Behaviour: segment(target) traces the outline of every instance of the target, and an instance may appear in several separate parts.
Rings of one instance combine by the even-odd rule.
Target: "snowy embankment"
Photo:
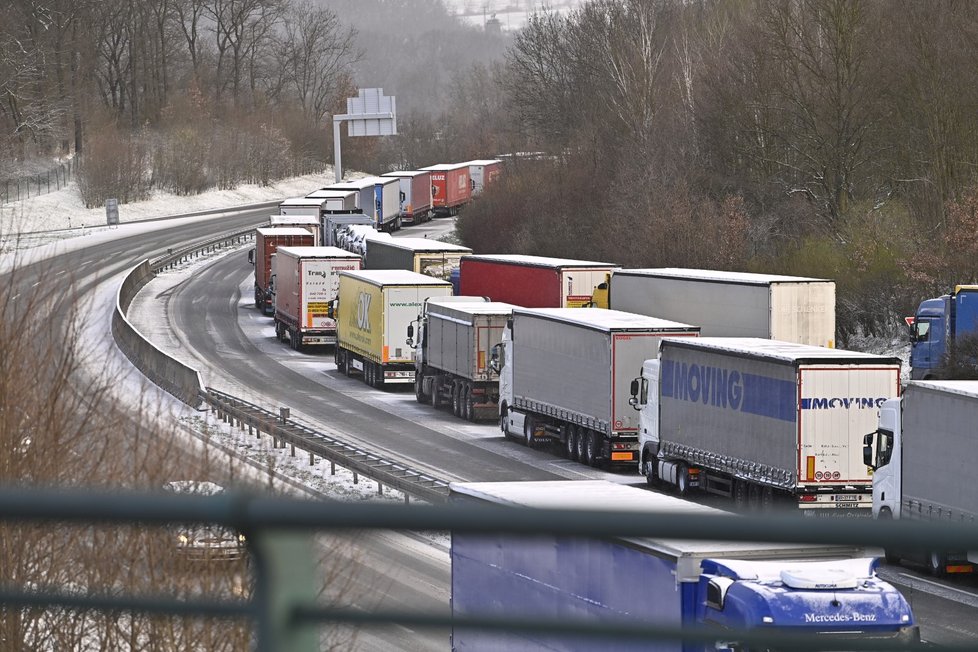
[[[105,207],[87,209],[82,201],[75,181],[62,190],[32,198],[0,205],[0,251],[32,247],[65,239],[108,230]],[[234,209],[243,205],[277,202],[289,197],[306,195],[313,190],[335,182],[332,169],[328,168],[323,173],[282,180],[269,186],[244,185],[232,190],[212,190],[198,195],[183,196],[157,191],[148,200],[119,205],[119,218],[121,223],[137,222],[190,213],[223,209]],[[354,172],[349,178],[365,176]],[[270,208],[270,214],[279,212]]]

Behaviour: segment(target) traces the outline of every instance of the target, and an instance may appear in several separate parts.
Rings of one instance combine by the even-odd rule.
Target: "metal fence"
[[[855,520],[816,521],[785,516],[753,515],[742,516],[554,510],[466,504],[420,505],[349,504],[233,494],[209,497],[10,488],[0,490],[0,521],[13,522],[123,525],[127,524],[214,523],[246,533],[253,560],[254,590],[250,601],[178,600],[163,596],[60,594],[14,586],[0,587],[0,603],[9,607],[58,608],[78,611],[105,610],[138,613],[250,619],[254,625],[256,648],[259,652],[311,652],[318,649],[317,628],[324,623],[343,623],[364,627],[395,624],[414,628],[475,628],[496,632],[556,632],[562,635],[612,637],[618,640],[708,642],[736,640],[745,648],[808,650],[826,644],[797,633],[755,629],[748,631],[719,630],[700,625],[666,625],[635,622],[601,622],[564,619],[486,616],[453,617],[405,611],[365,611],[352,606],[326,607],[316,603],[312,532],[330,530],[431,530],[473,534],[556,535],[595,537],[650,537],[686,540],[817,544],[898,545],[914,548],[966,549],[978,547],[978,526],[949,523],[924,527],[912,522]],[[846,641],[847,649],[895,649],[892,641],[886,645]],[[941,650],[974,649],[970,646],[941,646]],[[917,648],[914,643],[896,649]]]
[[[77,167],[77,162],[70,160],[42,173],[11,179],[0,180],[0,203],[7,203],[38,196],[62,189],[71,181]]]

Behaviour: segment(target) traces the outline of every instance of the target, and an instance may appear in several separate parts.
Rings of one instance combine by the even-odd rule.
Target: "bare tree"
[[[304,115],[313,122],[319,123],[328,115],[338,99],[338,91],[344,88],[352,73],[352,68],[363,56],[354,46],[356,31],[352,28],[343,26],[336,14],[328,8],[318,8],[306,3],[290,6],[284,17],[281,36],[277,39],[278,65],[281,78],[287,81],[298,100]]]

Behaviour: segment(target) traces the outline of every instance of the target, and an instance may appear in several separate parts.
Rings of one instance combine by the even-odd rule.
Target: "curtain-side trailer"
[[[334,307],[334,314],[337,321],[337,343],[335,349],[335,359],[338,370],[346,375],[361,374],[365,383],[375,387],[393,384],[413,384],[415,376],[414,350],[406,344],[405,337],[408,325],[416,319],[427,298],[452,295],[452,286],[449,282],[404,270],[362,270],[340,272],[338,301]]]
[[[734,498],[739,505],[766,508],[784,501],[802,509],[861,509],[870,507],[872,477],[862,458],[862,436],[874,429],[878,411],[885,401],[900,394],[900,359],[890,357],[756,338],[663,339],[658,355],[646,360],[632,387],[633,404],[640,413],[640,469],[651,485],[661,482],[678,487],[681,494],[696,489]]]
[[[562,308],[590,306],[595,289],[607,282],[609,276],[618,266],[608,263],[522,255],[480,255],[465,256],[460,263],[460,294],[468,296],[482,296],[528,308]]]
[[[697,336],[698,328],[688,325],[635,314],[609,310],[566,308],[516,308],[494,356],[500,376],[499,401],[500,426],[505,435],[516,437],[529,447],[542,442],[557,442],[565,456],[588,465],[634,465],[638,458],[638,416],[629,403],[630,383],[646,358],[656,355],[662,337]]]
[[[420,171],[397,171],[381,174],[382,177],[399,178],[400,210],[400,217],[402,224],[412,225],[430,221],[432,209],[432,195],[431,172],[418,170]]]
[[[878,427],[864,437],[864,463],[873,469],[873,515],[879,519],[899,519],[916,521],[923,525],[933,522],[974,523],[978,518],[978,491],[970,481],[978,462],[978,450],[975,446],[975,425],[978,421],[978,380],[911,381],[900,396],[885,402],[880,411]],[[925,563],[935,576],[951,572],[974,572],[974,565],[978,563],[978,550],[907,550],[887,548],[887,558],[893,561],[903,559]]]
[[[858,547],[846,546],[723,542],[724,521],[739,518],[728,513],[680,499],[606,481],[562,481],[451,483],[449,503],[471,509],[493,508],[606,511],[613,510],[631,518],[653,521],[661,514],[716,516],[717,528],[714,541],[691,541],[660,538],[610,536],[596,537],[539,534],[523,536],[502,532],[486,534],[453,531],[451,541],[451,608],[453,617],[557,621],[713,629],[717,639],[697,642],[655,641],[609,637],[590,638],[558,631],[489,631],[453,626],[452,650],[491,650],[495,652],[546,650],[565,652],[592,650],[686,652],[741,652],[748,649],[737,638],[739,631],[753,634],[794,632],[808,636],[814,650],[878,649],[901,648],[919,642],[919,632],[910,605],[897,589],[876,575],[877,560]]]
[[[461,207],[468,203],[471,199],[471,189],[469,171],[469,166],[464,163],[456,164],[439,164],[422,168],[421,171],[431,172],[432,204],[433,211],[436,215],[449,216],[456,215]]]
[[[610,279],[608,307],[699,325],[704,336],[739,337],[756,337],[828,347],[835,346],[835,283],[829,280],[801,277],[679,268],[616,270]]]
[[[462,257],[471,254],[471,249],[462,246],[424,238],[373,238],[368,241],[365,263],[366,269],[403,269],[443,279],[448,280],[452,269],[458,268]]]

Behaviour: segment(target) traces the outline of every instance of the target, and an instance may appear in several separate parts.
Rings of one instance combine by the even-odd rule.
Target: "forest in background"
[[[516,153],[502,182],[459,219],[459,236],[477,251],[516,252],[604,260],[628,266],[689,266],[828,277],[838,281],[839,342],[855,334],[894,336],[920,299],[976,279],[978,131],[976,105],[978,5],[950,0],[922,3],[905,0],[736,0],[594,0],[569,15],[539,14],[515,37],[461,27],[438,0],[146,0],[13,0],[0,8],[0,175],[31,157],[83,154],[83,196],[93,207],[109,196],[132,201],[157,188],[188,194],[322,169],[332,156],[330,119],[357,86],[381,86],[399,99],[398,137],[385,139],[344,139],[345,167],[375,172]]]

